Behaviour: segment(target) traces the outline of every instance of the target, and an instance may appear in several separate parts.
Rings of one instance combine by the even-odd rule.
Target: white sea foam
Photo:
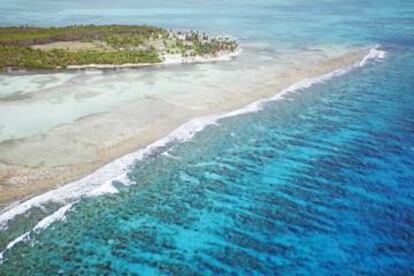
[[[172,159],[179,160],[179,158],[170,154],[169,151],[170,150],[163,152],[162,155]]]
[[[66,205],[62,207],[50,215],[44,218],[38,223],[36,225],[31,231],[26,232],[7,244],[6,248],[1,252],[0,253],[0,264],[2,263],[5,251],[12,249],[16,244],[21,242],[23,241],[30,240],[30,234],[34,231],[39,231],[43,230],[47,228],[53,223],[58,221],[62,221],[65,219],[65,215],[72,207],[76,202],[72,202],[72,203]]]
[[[65,219],[65,215],[72,207],[76,202],[72,202],[72,203],[66,205],[62,207],[50,215],[42,219],[33,229],[35,231],[42,230],[48,228],[52,223],[57,221],[61,221]]]
[[[112,184],[113,181],[119,181],[126,185],[131,184],[128,179],[127,170],[138,161],[155,152],[159,152],[169,144],[175,142],[186,141],[194,136],[194,134],[203,130],[206,126],[216,124],[218,120],[226,118],[259,111],[263,109],[265,103],[271,101],[282,99],[288,93],[307,88],[313,85],[344,74],[355,68],[364,66],[371,60],[376,60],[383,59],[386,53],[377,46],[369,50],[371,51],[359,62],[351,66],[333,71],[317,77],[304,79],[281,91],[273,97],[256,101],[240,109],[235,110],[231,112],[201,117],[190,121],[180,126],[169,134],[144,148],[123,156],[104,166],[87,176],[79,180],[32,198],[17,205],[9,205],[0,216],[0,230],[7,228],[7,223],[18,215],[22,214],[34,207],[40,207],[47,202],[57,202],[63,204],[69,203],[84,197],[97,196],[109,193],[116,193],[117,189]]]
[[[16,244],[29,238],[29,236],[30,232],[27,232],[23,234],[7,244],[6,248],[2,251],[0,253],[0,264],[4,263],[3,262],[4,257],[4,253],[8,250],[12,249]]]
[[[114,181],[118,179],[112,179],[105,182],[105,183],[92,190],[92,191],[87,194],[90,196],[97,196],[105,194],[111,194],[118,193],[118,190],[114,187],[112,183]]]
[[[360,66],[364,66],[368,61],[375,59],[384,59],[386,56],[386,52],[382,50],[379,50],[380,46],[378,45],[377,44],[374,48],[370,49],[369,53],[365,56],[359,64]]]

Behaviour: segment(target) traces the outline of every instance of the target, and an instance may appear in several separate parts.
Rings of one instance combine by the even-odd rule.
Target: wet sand
[[[345,54],[320,62],[311,62],[285,69],[282,74],[275,74],[274,78],[269,78],[254,86],[236,85],[224,91],[213,87],[184,91],[178,94],[172,93],[147,94],[136,100],[116,108],[110,112],[100,112],[78,118],[76,121],[56,126],[46,131],[16,139],[3,140],[0,144],[0,205],[2,206],[23,198],[39,194],[80,178],[90,173],[124,154],[137,150],[163,137],[182,124],[198,117],[213,114],[234,110],[259,99],[271,97],[279,91],[300,80],[324,74],[360,61],[367,53],[368,49],[355,49]]]

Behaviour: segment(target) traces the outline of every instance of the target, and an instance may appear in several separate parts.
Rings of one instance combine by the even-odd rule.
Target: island
[[[151,26],[121,25],[76,25],[72,26],[40,28],[24,26],[18,27],[0,27],[0,70],[24,69],[28,70],[41,69],[69,69],[134,67],[166,63],[180,63],[215,60],[236,55],[240,50],[237,42],[226,37],[211,37],[205,33],[197,31],[175,31]]]

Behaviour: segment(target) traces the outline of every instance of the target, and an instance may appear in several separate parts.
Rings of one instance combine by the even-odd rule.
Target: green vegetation
[[[105,25],[101,26],[93,25],[72,25],[74,26],[42,28],[32,27],[4,27],[0,28],[0,44],[4,45],[23,46],[30,46],[36,44],[42,44],[60,41],[74,41],[86,39],[100,40],[109,35],[114,34],[141,34],[145,35],[157,33],[165,33],[166,31],[160,28],[148,26],[111,25]]]
[[[70,65],[104,64],[146,63],[157,63],[161,61],[156,50],[146,51],[111,51],[81,50],[75,52],[59,49],[54,49],[45,51],[28,47],[0,46],[0,66],[3,68],[52,69],[59,68],[64,68]]]
[[[174,32],[155,27],[143,26],[109,25],[105,26],[87,25],[75,26],[43,28],[27,27],[6,27],[0,28],[0,69],[47,69],[64,68],[70,65],[105,64],[146,63],[160,63],[165,55],[171,54],[180,55],[184,57],[194,56],[215,55],[220,52],[234,52],[238,46],[236,42],[220,38],[209,38],[206,34],[201,35],[197,32]]]

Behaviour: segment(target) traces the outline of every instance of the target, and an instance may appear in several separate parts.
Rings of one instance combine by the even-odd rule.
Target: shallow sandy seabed
[[[287,61],[264,71],[261,67],[249,68],[249,63],[243,63],[248,73],[243,77],[242,70],[231,79],[231,64],[227,75],[217,70],[217,75],[223,75],[221,80],[210,81],[195,84],[187,81],[195,74],[205,74],[205,70],[214,70],[214,64],[178,65],[168,70],[176,70],[174,85],[169,86],[169,73],[155,72],[141,80],[139,74],[135,70],[115,72],[111,76],[97,74],[97,82],[108,87],[121,83],[125,86],[116,98],[110,97],[105,100],[100,99],[98,107],[91,112],[80,112],[66,122],[57,116],[56,121],[40,126],[28,123],[19,135],[11,131],[3,137],[0,143],[0,204],[4,205],[16,200],[43,192],[77,179],[92,172],[115,158],[143,147],[166,135],[182,124],[197,117],[234,110],[259,99],[273,96],[279,91],[302,79],[320,75],[355,63],[361,60],[368,50],[360,48],[343,51],[332,51],[322,52],[301,62],[296,54],[295,63]],[[89,84],[82,80],[65,82],[58,87],[49,87],[41,92],[34,92],[18,101],[0,101],[0,108],[13,110],[29,104],[37,103],[46,97],[55,105],[41,105],[38,109],[49,108],[53,117],[53,106],[59,109],[59,103],[70,96],[82,104],[83,97],[94,97],[95,90],[88,90],[87,85],[100,89],[91,77]],[[144,81],[146,85],[135,89],[135,94],[124,92],[128,85],[137,86]],[[180,66],[192,66],[190,76],[188,67],[180,73]],[[164,78],[165,85],[153,85]],[[225,83],[225,78],[229,78],[229,83]],[[117,84],[112,82],[116,76]],[[59,96],[55,93],[60,89]]]

